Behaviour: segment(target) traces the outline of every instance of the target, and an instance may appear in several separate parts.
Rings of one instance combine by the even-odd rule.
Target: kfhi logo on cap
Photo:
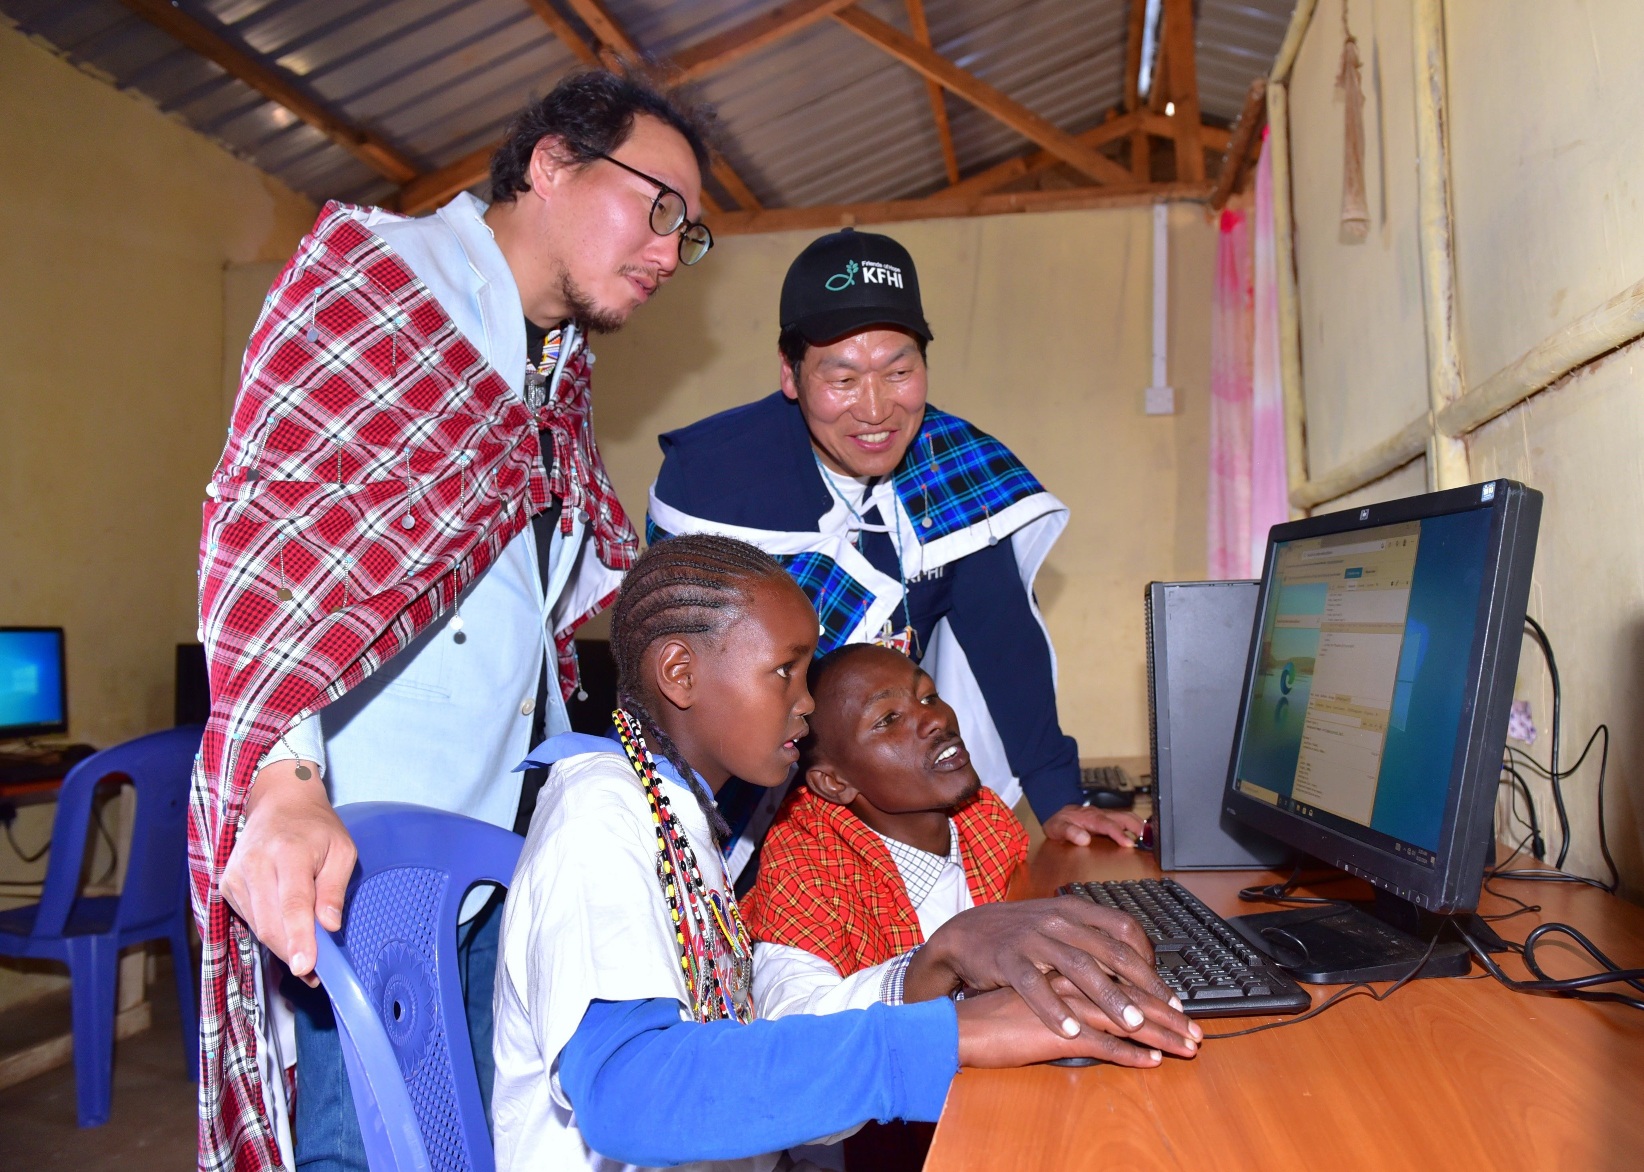
[[[900,267],[892,264],[869,260],[859,262],[852,260],[846,263],[844,271],[828,278],[824,285],[829,291],[839,292],[855,284],[859,275],[863,285],[882,285],[903,289],[903,275]]]

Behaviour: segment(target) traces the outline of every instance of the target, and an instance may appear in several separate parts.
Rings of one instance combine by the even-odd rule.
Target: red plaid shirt
[[[816,796],[800,784],[780,809],[762,847],[757,881],[740,907],[754,940],[799,948],[830,961],[843,977],[894,958],[925,941],[900,873],[880,837],[847,808]],[[1014,814],[992,790],[985,788],[952,815],[974,904],[1002,901],[1013,873],[1026,858],[1029,838]]]
[[[361,221],[363,210],[331,203],[272,288],[248,347],[229,440],[208,492],[202,537],[199,602],[213,704],[195,772],[189,829],[192,896],[203,939],[199,1167],[208,1170],[278,1168],[279,1154],[258,1077],[254,939],[218,893],[258,762],[284,729],[360,683],[442,613],[549,501],[550,491],[589,514],[596,552],[613,589],[638,543],[600,465],[588,416],[586,355],[574,355],[556,399],[533,415],[515,383],[491,367],[409,269]],[[537,429],[555,431],[555,477],[544,474]],[[560,636],[562,688],[569,685],[566,657],[572,626]]]

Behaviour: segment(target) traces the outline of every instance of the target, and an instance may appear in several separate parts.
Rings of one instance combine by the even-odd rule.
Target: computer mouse
[[[1045,1064],[1067,1067],[1084,1067],[1102,1064],[1103,1060],[1094,1057],[1084,1056],[1072,1056],[1047,1061]]]
[[[1131,792],[1107,789],[1086,790],[1086,805],[1103,809],[1128,809],[1134,807],[1135,797]]]

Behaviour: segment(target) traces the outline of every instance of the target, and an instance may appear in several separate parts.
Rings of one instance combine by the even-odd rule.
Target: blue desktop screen
[[[1430,866],[1438,847],[1466,697],[1490,539],[1492,511],[1488,508],[1280,543],[1274,548],[1259,640],[1259,661],[1250,686],[1234,782],[1239,792]]]
[[[57,630],[0,630],[0,736],[10,729],[63,723],[65,719],[63,700],[62,662],[62,633]]]

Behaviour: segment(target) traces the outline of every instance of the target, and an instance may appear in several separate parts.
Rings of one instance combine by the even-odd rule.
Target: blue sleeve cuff
[[[879,1006],[824,1015],[797,1015],[749,1024],[681,1022],[677,1003],[667,999],[623,1002],[593,1002],[557,1059],[560,1083],[585,1141],[604,1157],[644,1166],[742,1158],[780,1150],[845,1130],[870,1119],[938,1120],[958,1063],[957,1009],[946,999],[899,1007]],[[695,1106],[691,1111],[633,1111],[634,1103],[673,1103],[684,1097]]]

